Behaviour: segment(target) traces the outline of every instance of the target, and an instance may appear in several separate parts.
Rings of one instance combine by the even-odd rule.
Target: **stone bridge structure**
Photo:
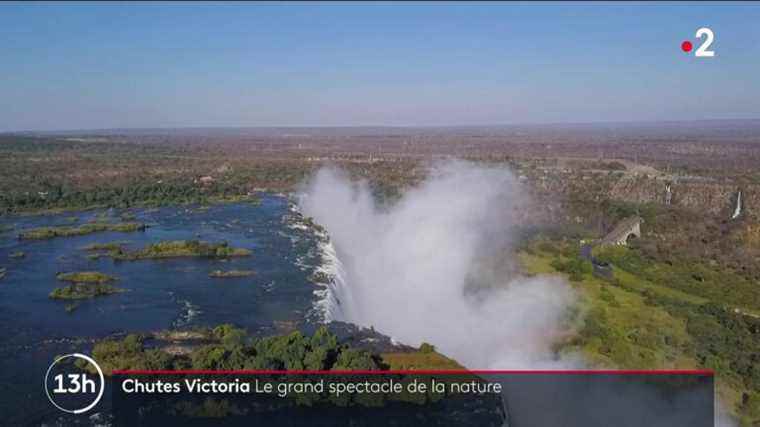
[[[632,216],[625,219],[618,223],[615,228],[602,239],[599,242],[600,245],[626,245],[631,238],[639,238],[641,235],[641,230],[640,226],[643,221],[641,217],[637,216]]]

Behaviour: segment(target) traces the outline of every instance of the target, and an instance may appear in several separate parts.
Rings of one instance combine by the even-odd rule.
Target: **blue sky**
[[[87,3],[0,4],[0,131],[138,127],[245,126],[457,125],[742,118],[760,118],[760,3],[413,3],[172,3]],[[698,46],[695,31],[705,25],[715,32],[715,58],[695,58],[680,51],[681,42],[688,39]]]

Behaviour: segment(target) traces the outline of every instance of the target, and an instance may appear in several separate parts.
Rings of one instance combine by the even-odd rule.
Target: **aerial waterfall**
[[[424,183],[410,190],[396,203],[383,209],[378,208],[366,183],[354,183],[340,171],[323,168],[311,181],[299,203],[302,211],[328,230],[330,241],[324,243],[325,271],[333,276],[324,299],[329,317],[376,329],[405,344],[417,345],[427,341],[470,368],[531,368],[576,365],[566,360],[558,362],[550,347],[563,328],[562,319],[574,297],[572,289],[559,277],[523,277],[503,270],[513,238],[515,221],[510,213],[515,205],[526,200],[519,183],[507,169],[484,167],[462,162],[447,162],[438,165]]]
[[[317,271],[327,274],[330,280],[326,288],[317,292],[320,297],[319,301],[325,321],[345,321],[346,317],[343,308],[351,305],[352,301],[350,290],[347,286],[345,277],[346,273],[334,246],[331,241],[325,240],[320,243],[320,250],[323,260],[323,264]]]
[[[735,209],[730,219],[734,219],[738,218],[742,211],[742,201],[741,196],[742,198],[742,193],[740,190],[737,195],[736,204]]]

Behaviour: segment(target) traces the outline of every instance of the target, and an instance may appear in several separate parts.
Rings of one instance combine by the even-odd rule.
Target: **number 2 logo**
[[[711,29],[706,27],[701,27],[696,32],[696,38],[700,39],[704,38],[701,45],[697,49],[695,52],[696,57],[715,57],[715,52],[709,49],[714,40],[714,34]]]

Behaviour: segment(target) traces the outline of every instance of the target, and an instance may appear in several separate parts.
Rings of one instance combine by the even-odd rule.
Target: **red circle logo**
[[[683,41],[681,45],[681,49],[685,52],[690,52],[692,49],[692,43],[689,41]]]

